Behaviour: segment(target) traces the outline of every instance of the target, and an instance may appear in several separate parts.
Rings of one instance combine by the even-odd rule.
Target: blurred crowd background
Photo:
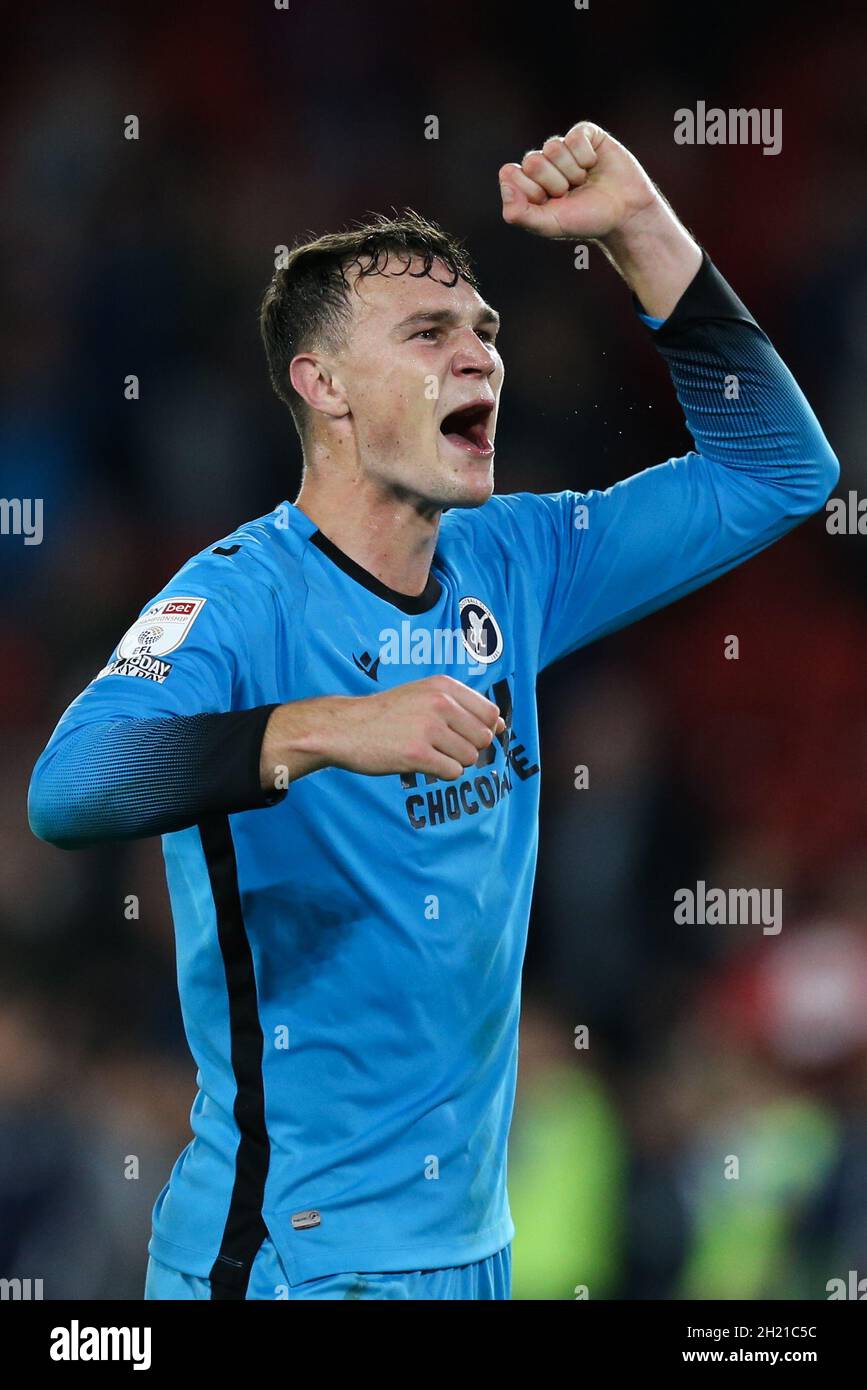
[[[618,279],[595,249],[588,270],[575,270],[571,246],[533,239],[501,224],[496,169],[584,116],[599,121],[636,153],[767,331],[811,400],[844,467],[838,494],[867,494],[867,164],[866,16],[842,6],[715,6],[552,0],[540,6],[321,3],[70,6],[52,0],[9,16],[0,97],[0,357],[0,496],[44,498],[43,544],[1,536],[0,711],[4,768],[0,810],[0,1275],[43,1278],[46,1298],[141,1298],[151,1206],[188,1134],[195,1079],[177,1008],[172,929],[158,840],[69,854],[37,842],[26,826],[29,772],[63,709],[94,675],[141,606],[191,553],[297,492],[300,456],[288,413],[271,394],[257,335],[257,306],[278,246],[373,211],[412,206],[467,239],[487,297],[502,311],[506,383],[498,434],[498,491],[601,487],[691,447],[666,372]],[[539,682],[544,792],[539,874],[527,961],[519,1091],[510,1154],[516,1298],[709,1298],[825,1298],[829,1279],[867,1276],[867,539],[829,534],[821,513],[778,546],[707,590],[555,667]],[[783,151],[674,144],[674,111],[696,105],[782,108]],[[675,925],[673,894],[695,883],[783,889],[784,927]],[[723,659],[726,635],[739,635],[740,660]],[[575,790],[577,765],[591,766],[591,789]],[[140,400],[125,399],[124,378],[139,376]],[[123,138],[129,114],[140,118],[139,140]],[[439,139],[425,139],[427,116],[439,117]],[[729,1155],[740,1158],[740,1178],[724,1177]]]

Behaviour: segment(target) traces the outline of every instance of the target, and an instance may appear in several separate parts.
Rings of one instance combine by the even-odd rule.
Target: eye
[[[439,328],[428,328],[430,329],[421,330],[412,336],[415,338],[425,338],[429,336],[434,338],[438,336],[439,332]]]

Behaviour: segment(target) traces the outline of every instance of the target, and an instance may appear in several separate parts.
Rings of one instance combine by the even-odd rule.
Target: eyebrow
[[[418,323],[432,323],[450,326],[457,326],[461,321],[461,316],[451,309],[447,308],[423,310],[415,312],[399,322],[395,327],[395,331],[399,331]],[[490,305],[485,305],[479,312],[475,319],[475,328],[488,323],[498,329],[501,321],[499,315]]]

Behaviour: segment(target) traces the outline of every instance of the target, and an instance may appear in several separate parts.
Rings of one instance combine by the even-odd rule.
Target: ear
[[[342,383],[328,363],[315,352],[297,354],[288,366],[289,378],[295,390],[311,409],[330,416],[335,419],[344,417],[350,413],[345,390]]]

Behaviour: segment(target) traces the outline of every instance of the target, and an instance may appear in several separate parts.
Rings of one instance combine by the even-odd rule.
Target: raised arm
[[[766,335],[705,254],[682,227],[631,155],[597,127],[585,122],[500,172],[501,186],[514,190],[503,206],[504,219],[543,236],[598,239],[631,288],[646,330],[667,364],[697,451],[640,472],[605,490],[500,498],[516,537],[531,530],[538,553],[549,561],[535,570],[533,581],[540,613],[540,667],[704,585],[764,548],[822,506],[839,477],[839,464],[808,402]]]

